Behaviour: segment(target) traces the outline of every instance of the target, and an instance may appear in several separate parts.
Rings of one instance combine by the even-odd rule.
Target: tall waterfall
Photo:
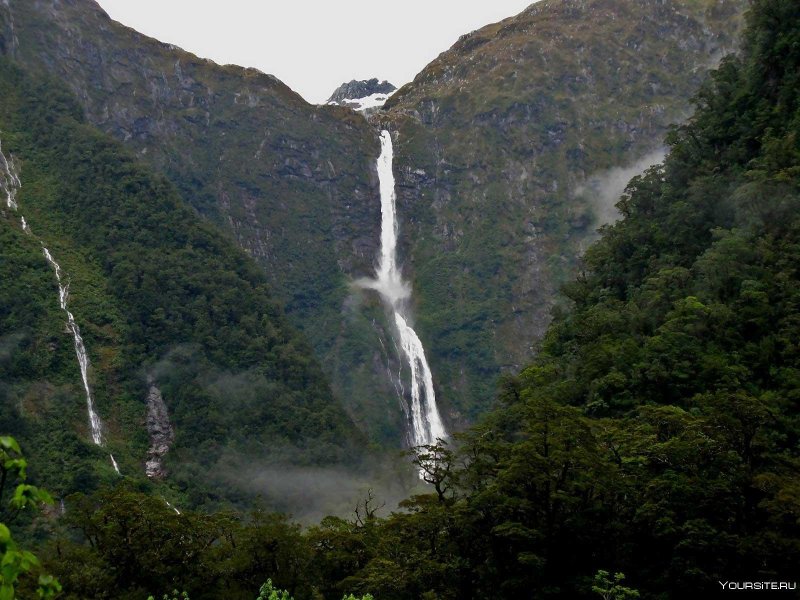
[[[399,343],[404,359],[409,364],[411,378],[410,441],[414,446],[431,444],[448,437],[437,408],[432,376],[421,341],[413,328],[409,325],[405,302],[411,296],[411,285],[403,279],[397,264],[396,250],[398,231],[396,212],[395,182],[392,168],[393,162],[393,148],[390,132],[383,130],[380,137],[381,152],[377,162],[381,204],[381,243],[379,263],[375,279],[362,280],[361,284],[378,292],[392,312]]]
[[[79,365],[86,398],[90,428],[93,442],[97,445],[102,445],[103,441],[101,422],[94,408],[94,403],[88,377],[89,360],[81,334],[73,315],[68,308],[69,284],[62,283],[62,271],[59,264],[55,261],[47,248],[42,246],[44,256],[53,269],[55,273],[59,290],[59,306],[67,314],[67,326],[73,336],[75,350]],[[112,463],[118,471],[116,464],[112,456]]]
[[[48,249],[40,239],[44,257],[55,273],[59,292],[59,306],[67,314],[67,326],[73,337],[74,346],[80,369],[81,376],[86,398],[90,429],[93,442],[99,446],[103,446],[102,424],[95,410],[91,389],[88,378],[89,361],[85,346],[78,326],[73,315],[68,308],[69,284],[63,282],[63,271]],[[18,213],[19,207],[15,197],[22,185],[18,175],[18,168],[14,161],[12,156],[8,159],[4,154],[0,145],[0,189],[6,193],[6,204],[8,208]],[[19,215],[23,231],[32,236],[31,230],[23,215]],[[120,470],[113,456],[109,455],[113,467],[119,475]]]

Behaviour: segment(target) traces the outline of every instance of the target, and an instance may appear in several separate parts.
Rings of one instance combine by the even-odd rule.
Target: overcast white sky
[[[376,77],[388,80],[398,86],[409,81],[430,61],[453,44],[460,35],[520,12],[535,0],[221,0],[97,0],[111,17],[145,34],[223,64],[230,63],[256,68],[275,75],[311,102],[324,102],[343,81]]]

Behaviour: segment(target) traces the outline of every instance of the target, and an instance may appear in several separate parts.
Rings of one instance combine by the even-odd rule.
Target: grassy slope
[[[176,483],[195,492],[192,502],[237,496],[237,492],[216,487],[207,472],[223,455],[245,456],[316,463],[345,460],[358,439],[303,339],[289,327],[278,305],[270,297],[265,276],[241,251],[183,205],[173,186],[138,163],[123,147],[84,123],[79,106],[60,86],[32,78],[3,60],[0,76],[0,124],[5,152],[12,152],[22,165],[21,212],[70,277],[70,307],[81,327],[92,364],[91,376],[99,413],[108,426],[108,448],[116,453],[126,474],[140,473],[147,442],[144,426],[144,375],[154,374],[165,395],[178,436],[168,462]],[[60,462],[105,457],[86,443],[85,407],[75,358],[57,304],[57,288],[35,240],[21,233],[16,214],[4,210],[3,295],[9,299],[3,317],[4,425],[45,454],[37,460],[43,482],[57,492],[90,488],[96,483],[92,469],[64,469]],[[63,439],[78,450],[65,457],[55,441]],[[78,473],[84,473],[90,481],[75,482]],[[44,441],[55,429],[61,430],[54,440]]]

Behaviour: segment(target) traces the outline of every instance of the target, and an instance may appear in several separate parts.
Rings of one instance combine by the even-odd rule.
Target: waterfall
[[[0,161],[2,161],[2,170],[0,173],[0,188],[6,192],[6,202],[9,209],[17,210],[18,206],[16,202],[16,195],[21,186],[21,182],[17,174],[18,170],[14,162],[13,156],[8,160],[2,151],[2,147],[0,144]]]
[[[168,507],[174,511],[177,515],[181,515],[181,513],[179,509],[178,509],[174,506],[163,496],[162,497],[162,498]]]
[[[73,337],[74,346],[80,369],[81,376],[86,398],[90,429],[93,442],[99,446],[103,446],[102,424],[94,408],[94,403],[88,377],[89,360],[81,334],[73,315],[68,308],[69,284],[62,281],[62,270],[48,249],[40,239],[44,257],[55,273],[59,292],[59,306],[67,315],[67,326]],[[15,212],[19,212],[19,206],[16,200],[16,196],[22,185],[18,175],[18,168],[14,161],[13,156],[6,157],[0,145],[0,190],[5,191],[7,207]],[[23,231],[32,236],[32,232],[24,216],[20,214],[20,220]],[[113,455],[109,455],[113,467],[119,475],[120,471]]]
[[[74,347],[78,361],[86,398],[88,416],[92,440],[96,445],[100,446],[104,444],[102,432],[102,424],[95,410],[91,389],[88,378],[89,358],[79,328],[72,313],[68,308],[69,284],[62,283],[62,269],[52,256],[48,249],[42,244],[43,253],[46,260],[54,270],[59,290],[59,306],[67,314],[67,326],[73,337]],[[112,454],[108,455],[116,474],[121,475],[119,467]],[[23,228],[30,231],[27,225],[23,222]]]
[[[88,357],[79,328],[72,313],[68,309],[69,284],[62,283],[62,272],[59,264],[55,261],[47,248],[43,246],[43,254],[55,273],[59,290],[59,306],[66,314],[68,328],[73,336],[74,346],[80,369],[81,376],[85,392],[90,427],[93,442],[97,445],[103,445],[102,425],[94,407],[94,403],[88,378],[88,370],[89,362]],[[111,457],[115,470],[119,471],[113,457]]]
[[[376,290],[392,313],[402,355],[409,367],[411,376],[410,389],[411,401],[409,418],[410,422],[410,440],[413,446],[433,444],[439,439],[445,439],[447,435],[436,404],[432,374],[425,355],[424,348],[417,334],[410,325],[404,302],[411,296],[411,285],[403,279],[397,264],[397,247],[398,228],[396,208],[395,182],[392,168],[393,162],[393,147],[390,133],[384,129],[380,134],[381,152],[377,161],[381,206],[381,242],[379,262],[375,279],[368,279],[358,282],[364,287]]]

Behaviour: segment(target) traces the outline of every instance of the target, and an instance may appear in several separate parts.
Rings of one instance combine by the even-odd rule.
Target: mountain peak
[[[387,80],[379,81],[376,77],[368,80],[354,80],[341,84],[328,99],[327,103],[350,107],[356,110],[364,110],[381,106],[397,88]]]

